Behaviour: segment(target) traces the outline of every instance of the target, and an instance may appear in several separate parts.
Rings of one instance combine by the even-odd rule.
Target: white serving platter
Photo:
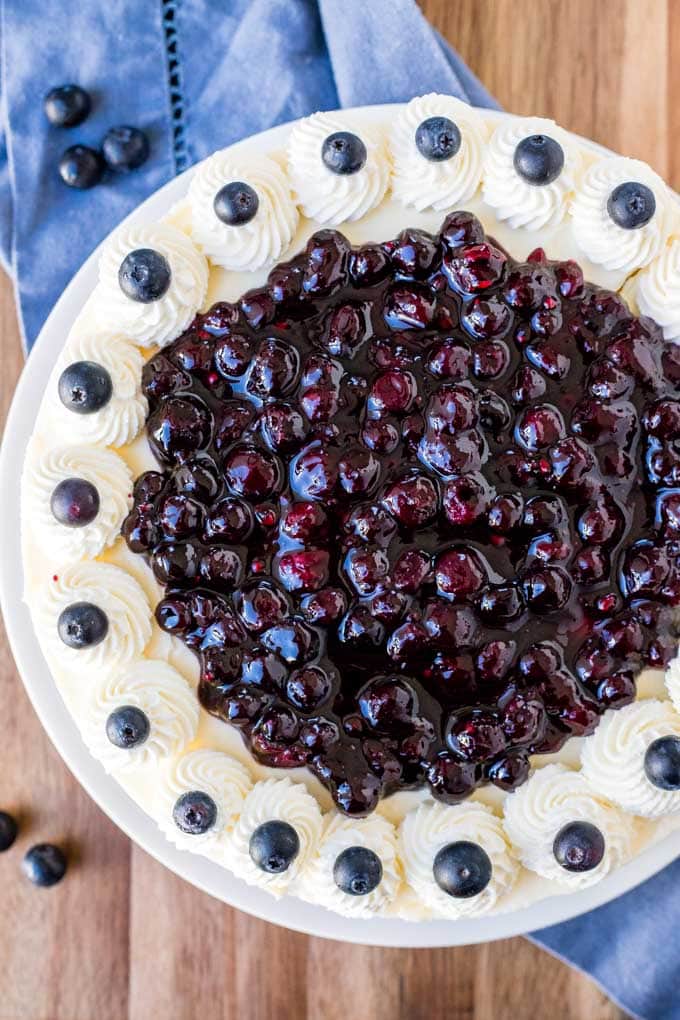
[[[19,485],[25,452],[44,389],[70,327],[97,282],[98,248],[75,275],[47,319],[17,386],[6,425],[0,459],[0,490],[5,494],[0,519],[0,604],[19,673],[41,722],[65,763],[101,809],[138,845],[185,880],[227,904],[270,922],[312,935],[362,944],[398,947],[440,947],[485,942],[530,932],[574,917],[599,906],[635,887],[675,859],[678,852],[678,832],[655,844],[597,885],[577,893],[549,897],[527,908],[476,919],[416,922],[381,918],[366,920],[345,918],[290,896],[279,900],[247,884],[204,857],[180,851],[169,843],[151,819],[88,752],[53,680],[35,637],[29,611],[22,599],[23,575],[21,551]],[[154,223],[186,195],[193,168],[164,185],[125,220],[126,224]],[[282,125],[235,144],[233,153],[253,155],[283,148],[291,125]],[[390,106],[373,106],[349,111],[359,124],[384,120],[390,113]],[[488,112],[493,119],[511,115]],[[585,143],[602,152],[594,143]]]

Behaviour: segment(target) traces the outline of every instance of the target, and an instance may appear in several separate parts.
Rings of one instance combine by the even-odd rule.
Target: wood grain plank
[[[0,688],[4,708],[0,804],[24,815],[20,844],[0,858],[5,920],[0,927],[0,1020],[271,1020],[372,1020],[388,1016],[397,1020],[522,1020],[551,1016],[558,1020],[621,1020],[623,1014],[591,983],[521,938],[477,947],[430,951],[386,950],[344,945],[289,933],[230,910],[188,886],[128,842],[82,792],[51,747],[24,695],[5,642],[0,641]],[[680,187],[680,106],[670,98],[680,93],[680,0],[608,0],[576,0],[422,0],[423,10],[508,110],[552,117],[568,128],[646,160]],[[32,841],[50,838],[76,842],[81,858],[62,885],[50,891],[34,890],[17,875],[21,854]],[[8,406],[21,362],[10,284],[3,278],[0,282],[0,417]]]
[[[0,776],[0,806],[17,813],[22,828],[15,847],[0,856],[0,887],[3,891],[3,921],[0,925],[0,1020],[120,1020],[127,1015],[128,959],[129,843],[125,836],[104,816],[70,774],[51,745],[31,707],[15,669],[3,630],[0,639],[0,686],[2,710],[2,742]],[[0,277],[0,339],[3,369],[0,373],[0,420],[4,420],[23,360],[21,353],[10,282]],[[66,880],[47,891],[32,887],[19,872],[21,858],[31,844],[48,840],[70,847],[71,865]]]

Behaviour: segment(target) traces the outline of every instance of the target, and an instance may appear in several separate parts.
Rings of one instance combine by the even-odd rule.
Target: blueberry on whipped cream
[[[559,143],[548,135],[540,134],[535,134],[522,139],[516,147],[513,158],[514,167],[518,175],[527,183],[538,186],[544,186],[550,184],[558,178],[563,169],[565,160],[564,151]]]
[[[148,739],[150,731],[150,723],[147,715],[138,706],[124,705],[114,710],[109,716],[106,722],[106,735],[110,742],[117,748],[126,750],[138,747]]]
[[[658,738],[649,745],[645,754],[644,763],[645,774],[652,785],[662,790],[675,792],[680,791],[680,737],[671,735]]]
[[[322,224],[332,225],[357,220],[364,216],[381,201],[389,185],[390,169],[380,132],[369,126],[362,130],[361,138],[346,128],[346,117],[341,114],[317,113],[297,122],[291,131],[287,148],[288,166],[288,178],[296,202],[305,216]]]
[[[171,280],[171,273],[170,266],[166,258],[160,253],[152,249],[145,248],[132,251],[125,257],[120,266],[118,277],[121,290],[131,300],[145,304],[159,300],[168,290]]]
[[[64,407],[77,414],[92,414],[102,409],[111,399],[113,388],[110,374],[102,365],[89,361],[80,361],[67,366],[63,371],[58,382],[59,397]]]
[[[230,226],[238,226],[250,222],[256,215],[259,205],[259,199],[256,190],[246,183],[238,181],[233,181],[223,186],[216,194],[213,203],[215,215],[223,223]]]
[[[611,193],[607,201],[607,210],[611,218],[619,227],[629,230],[639,229],[650,221],[656,210],[656,201],[653,190],[643,183],[629,181],[617,185]]]
[[[605,852],[605,840],[601,830],[591,823],[582,821],[575,821],[564,826],[556,835],[553,846],[553,853],[559,865],[567,871],[580,873],[591,871],[601,863]]]
[[[581,178],[570,205],[572,230],[578,247],[592,262],[618,274],[618,279],[621,283],[628,274],[642,269],[663,252],[671,234],[675,232],[675,204],[664,181],[643,162],[611,155],[596,161],[589,166]]]
[[[340,853],[336,859],[333,871],[333,877],[336,884],[341,891],[351,896],[366,896],[379,886],[382,877],[383,871],[380,859],[376,853],[368,847],[358,846],[353,846],[347,848]]]
[[[366,147],[361,139],[355,134],[345,131],[339,131],[331,134],[325,139],[322,146],[321,155],[323,163],[333,173],[342,175],[353,174],[360,170],[365,164],[367,157]]]
[[[417,128],[415,134],[415,143],[418,150],[425,159],[434,162],[439,162],[450,159],[457,154],[461,145],[461,133],[457,125],[447,117],[440,116],[426,118]]]
[[[53,491],[50,503],[52,514],[57,521],[66,527],[83,527],[95,520],[100,508],[100,500],[98,491],[92,483],[82,478],[68,478],[60,482]]]
[[[86,602],[79,602],[66,607],[60,615],[57,624],[58,634],[62,642],[70,648],[76,650],[90,648],[99,644],[106,638],[109,628],[108,618],[103,610],[96,605]]]
[[[485,152],[482,191],[485,202],[493,208],[499,219],[506,221],[512,229],[521,229],[550,231],[560,226],[567,217],[570,199],[577,187],[583,158],[571,137],[550,120],[537,118],[513,118],[503,120],[494,131]]]
[[[452,897],[463,898],[478,896],[488,885],[492,877],[492,864],[488,855],[482,847],[469,841],[460,840],[442,847],[438,852],[433,863],[433,876],[439,888]]]
[[[279,820],[271,820],[260,825],[253,831],[249,843],[249,853],[254,864],[261,870],[271,874],[280,874],[289,868],[299,853],[300,849],[300,840],[295,828],[287,822]]]
[[[173,818],[176,825],[182,832],[188,835],[203,835],[215,826],[217,818],[217,805],[210,795],[202,791],[187,791],[178,798],[173,809]]]

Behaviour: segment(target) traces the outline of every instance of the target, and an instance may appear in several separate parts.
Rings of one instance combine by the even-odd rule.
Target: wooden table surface
[[[613,1020],[624,1016],[593,984],[522,939],[451,950],[387,950],[349,946],[290,933],[230,909],[190,887],[131,844],[80,789],[48,741],[27,700],[5,642],[0,648],[0,677],[3,719],[0,729],[0,806],[18,813],[23,826],[17,846],[0,858],[3,917],[0,926],[0,1020],[323,1020],[390,1018],[394,1020],[584,1020]],[[563,126],[650,162],[670,182],[680,187],[680,105],[670,97],[680,94],[680,0],[423,0],[425,12],[509,111],[553,117]],[[36,890],[19,876],[19,859],[29,844],[46,838],[73,845],[73,864],[65,882],[51,890]],[[22,363],[10,283],[0,279],[0,415],[6,413]]]

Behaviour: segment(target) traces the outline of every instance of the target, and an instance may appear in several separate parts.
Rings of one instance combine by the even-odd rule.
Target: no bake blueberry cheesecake
[[[27,597],[46,658],[89,747],[178,846],[210,857],[246,881],[354,916],[459,917],[509,909],[596,882],[680,822],[680,668],[675,660],[680,573],[680,220],[677,200],[654,171],[639,162],[603,153],[548,121],[486,114],[447,96],[430,95],[382,113],[320,113],[292,125],[285,153],[236,148],[217,153],[187,176],[187,196],[158,223],[121,228],[104,246],[97,285],[69,334],[40,411],[22,484]]]

